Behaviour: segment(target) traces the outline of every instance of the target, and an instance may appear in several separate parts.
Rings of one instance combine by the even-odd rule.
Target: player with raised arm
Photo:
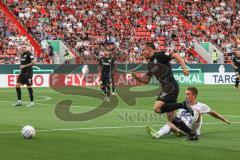
[[[186,91],[185,92],[186,98],[191,106],[194,112],[194,116],[193,116],[190,114],[184,109],[179,109],[177,114],[176,119],[181,120],[190,128],[197,133],[198,137],[201,133],[202,119],[202,117],[201,115],[205,114],[209,114],[209,115],[222,121],[228,124],[230,124],[230,121],[222,116],[218,113],[210,108],[208,105],[198,102],[197,99],[198,92],[197,88],[193,87],[188,87]],[[168,134],[171,131],[175,133],[176,135],[180,135],[183,133],[182,132],[177,124],[174,124],[171,122],[166,123],[163,127],[158,130],[160,131],[156,131],[150,127],[146,127],[147,132],[154,138],[158,139],[159,138],[163,136]]]
[[[177,103],[177,100],[179,92],[179,88],[178,84],[173,75],[172,67],[170,63],[172,59],[172,58],[176,58],[180,64],[182,66],[184,75],[189,75],[189,72],[186,66],[184,61],[179,54],[175,53],[170,53],[163,51],[156,50],[154,44],[150,42],[147,42],[144,47],[143,50],[143,54],[144,58],[148,61],[148,73],[144,76],[141,77],[136,75],[136,73],[132,72],[132,77],[136,79],[138,81],[145,84],[148,84],[153,76],[155,76],[158,81],[159,81],[162,87],[162,90],[154,104],[154,111],[159,114],[169,112],[168,115],[168,120],[172,121],[180,126],[182,130],[190,135],[191,139],[196,140],[197,140],[197,138],[196,133],[195,133],[181,121],[178,121],[174,122],[176,120],[172,118],[176,115],[170,111],[173,111],[182,108],[184,108],[193,115],[193,112],[191,108],[186,101],[182,103]]]
[[[232,59],[232,66],[234,67],[236,75],[235,88],[238,89],[239,89],[239,85],[240,75],[240,51],[235,51]]]
[[[18,77],[16,85],[16,91],[18,100],[16,104],[12,105],[15,106],[22,106],[21,91],[21,86],[26,84],[28,89],[30,99],[30,103],[26,106],[30,107],[34,105],[34,99],[32,85],[33,70],[32,66],[35,65],[35,58],[33,54],[28,50],[26,45],[22,46],[21,46],[20,52],[21,52],[20,58],[21,64],[20,62],[20,67],[21,71],[19,76]]]

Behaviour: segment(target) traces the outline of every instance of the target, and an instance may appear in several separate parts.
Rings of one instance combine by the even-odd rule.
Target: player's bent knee
[[[154,112],[159,113],[161,113],[161,109],[164,104],[164,102],[160,101],[156,101],[154,105],[154,109],[153,107],[154,111]]]
[[[16,88],[20,88],[21,86],[20,82],[19,84],[18,82],[16,85]]]
[[[154,112],[159,113],[161,112],[159,111],[161,111],[159,107],[155,107],[154,105]]]
[[[159,113],[161,112],[161,106],[157,105],[158,106],[155,105],[153,109],[154,109],[154,112]]]

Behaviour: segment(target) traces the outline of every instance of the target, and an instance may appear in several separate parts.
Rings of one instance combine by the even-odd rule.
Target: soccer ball
[[[35,130],[32,126],[28,125],[27,125],[23,127],[21,132],[23,137],[26,139],[30,139],[34,137],[35,135]]]

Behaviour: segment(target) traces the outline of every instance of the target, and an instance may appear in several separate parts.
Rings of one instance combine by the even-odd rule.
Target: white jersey
[[[194,109],[198,110],[201,114],[208,114],[211,110],[209,106],[205,104],[198,102],[196,102],[198,103],[192,106],[193,111]]]
[[[205,104],[199,102],[198,101],[195,105],[191,106],[193,110],[197,110],[202,114],[207,114],[211,111],[210,107]],[[187,118],[192,115],[189,113],[184,109],[179,109],[177,115],[177,117],[181,118],[184,117],[182,118]]]
[[[177,117],[181,119],[189,128],[193,129],[198,133],[196,134],[200,135],[200,131],[202,120],[201,118],[200,124],[198,128],[194,128],[193,126],[196,122],[198,120],[199,114],[200,112],[201,116],[203,114],[207,114],[211,111],[210,107],[205,104],[198,102],[198,103],[192,106],[191,106],[194,112],[194,116],[193,116],[188,112],[184,109],[179,109],[177,115]]]

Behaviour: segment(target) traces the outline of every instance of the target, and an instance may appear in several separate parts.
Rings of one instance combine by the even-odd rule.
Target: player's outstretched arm
[[[132,72],[131,74],[132,78],[133,78],[142,83],[147,84],[150,82],[151,78],[150,76],[146,75],[139,77],[141,76],[137,76],[135,72]]]
[[[189,71],[187,67],[186,68],[186,64],[181,56],[177,53],[173,53],[172,56],[179,62],[183,69],[183,74],[187,76],[189,75]]]
[[[215,118],[218,119],[219,119],[228,124],[231,124],[231,122],[227,119],[223,117],[223,116],[216,112],[212,110],[209,112],[209,116],[210,115]]]

